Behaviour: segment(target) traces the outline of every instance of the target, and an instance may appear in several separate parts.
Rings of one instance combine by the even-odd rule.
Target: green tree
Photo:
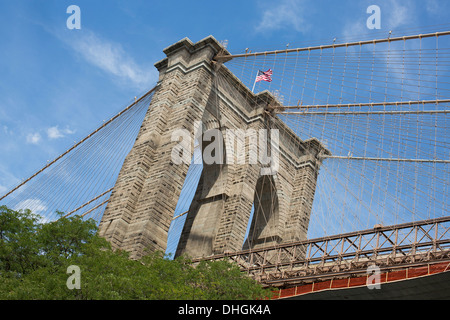
[[[3,206],[0,209],[0,270],[12,274],[23,275],[35,270],[42,262],[39,255],[39,247],[36,235],[40,227],[39,220],[39,216],[33,214],[28,210],[20,212],[11,210]]]
[[[85,220],[78,216],[64,218],[61,212],[58,221],[44,223],[41,217],[32,213],[28,210],[15,211],[3,206],[0,210],[0,299],[51,299],[64,300],[68,299],[137,300],[143,299],[156,300],[167,299],[171,300],[182,299],[194,300],[205,299],[211,300],[230,299],[262,299],[271,296],[271,291],[263,288],[255,281],[245,276],[236,265],[226,261],[202,262],[195,266],[187,257],[180,257],[172,261],[159,252],[152,253],[139,260],[131,260],[126,252],[112,250],[108,242],[99,236],[95,220]],[[81,288],[70,290],[66,284],[68,277],[67,268],[72,265],[78,266],[81,271]]]

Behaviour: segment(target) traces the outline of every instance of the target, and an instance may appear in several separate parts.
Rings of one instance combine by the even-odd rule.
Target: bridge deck
[[[277,299],[300,300],[307,300],[311,299],[318,300],[360,300],[388,299],[392,300],[413,299],[427,300],[432,299],[450,299],[450,262],[442,262],[419,267],[415,267],[397,271],[381,273],[380,278],[380,289],[368,289],[367,284],[368,276],[356,277],[346,279],[322,281],[304,285],[287,288],[278,289],[275,293],[273,298]]]
[[[281,288],[294,287],[296,288],[317,283],[327,286],[324,282],[330,285],[338,279],[359,279],[354,281],[366,281],[369,266],[377,266],[388,278],[397,272],[406,272],[438,263],[444,263],[446,268],[450,260],[450,217],[446,217],[386,227],[378,227],[371,230],[367,230],[300,242],[258,249],[219,255],[193,261],[229,259],[238,264],[243,272],[254,278],[266,286]]]

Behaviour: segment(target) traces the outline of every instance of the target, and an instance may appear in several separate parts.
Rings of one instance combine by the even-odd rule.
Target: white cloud
[[[7,127],[9,126],[4,125],[3,128],[3,132],[7,135],[11,135],[12,133],[12,131]]]
[[[102,38],[90,31],[85,30],[76,38],[60,38],[79,54],[89,63],[99,68],[105,72],[113,75],[126,82],[130,83],[134,86],[140,89],[148,88],[151,84],[157,80],[156,70],[152,68],[145,68],[139,65],[126,53],[121,44],[115,43]]]
[[[21,210],[30,209],[33,213],[38,214],[48,209],[44,202],[38,199],[27,199],[23,201],[22,201],[14,207],[15,212],[16,211]]]
[[[343,40],[346,41],[350,42],[355,40],[367,33],[367,28],[365,23],[361,23],[360,21],[356,21],[354,22],[350,22],[346,24],[343,30]]]
[[[427,0],[426,3],[426,9],[428,13],[434,15],[438,15],[443,12],[445,12],[445,10],[442,10],[442,8],[440,4],[435,0]]]
[[[60,130],[58,127],[59,126],[54,126],[47,129],[47,135],[49,139],[56,139],[65,137],[65,135],[72,134],[73,134],[76,132],[68,128]]]
[[[369,30],[367,27],[367,20],[371,15],[361,11],[361,18],[354,19],[354,17],[350,17],[345,24],[342,32],[343,36],[343,40],[351,42],[352,41],[367,40],[382,37],[388,37],[391,29],[397,37],[401,34],[395,32],[397,28],[408,26],[415,21],[414,19],[415,13],[414,6],[409,2],[401,2],[398,0],[385,0],[378,3],[381,10],[381,30]],[[384,36],[380,35],[380,31],[385,31]]]
[[[407,23],[411,21],[412,13],[410,7],[405,6],[400,4],[398,0],[389,0],[384,7],[384,12],[387,12],[386,26],[391,30],[407,24]],[[383,10],[382,13],[383,16]]]
[[[7,169],[1,164],[0,165],[0,195],[2,195],[11,189],[20,182],[20,181],[21,180],[16,177]],[[16,191],[17,193],[18,191],[23,188],[21,188]]]
[[[47,134],[50,139],[55,139],[64,137],[64,136],[60,131],[57,126],[46,129],[48,130],[47,131]]]
[[[304,18],[305,8],[305,4],[303,0],[281,0],[275,6],[273,2],[270,2],[268,8],[264,10],[261,20],[255,31],[262,32],[285,28],[293,28],[295,31],[302,32],[308,31],[309,27]]]
[[[26,139],[27,143],[36,144],[38,144],[41,140],[41,135],[38,133],[31,133],[27,135]]]

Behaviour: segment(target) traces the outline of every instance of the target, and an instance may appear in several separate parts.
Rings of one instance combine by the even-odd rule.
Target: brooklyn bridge
[[[341,43],[334,41],[324,45],[262,52],[229,53],[226,44],[210,36],[196,43],[186,38],[164,49],[165,58],[154,64],[159,73],[158,83],[142,96],[133,98],[124,109],[0,198],[0,205],[36,211],[35,206],[45,202],[48,222],[57,219],[56,211],[96,219],[100,232],[115,248],[129,251],[132,258],[137,259],[147,252],[161,250],[175,257],[187,255],[197,261],[229,259],[238,264],[244,272],[266,286],[275,287],[274,298],[304,299],[313,298],[449,298],[450,244],[449,187],[450,144],[448,119],[450,98],[450,31]]]

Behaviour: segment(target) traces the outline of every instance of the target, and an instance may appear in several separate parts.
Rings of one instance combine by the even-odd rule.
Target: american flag
[[[272,75],[273,73],[271,69],[267,70],[269,71],[264,72],[260,70],[259,70],[257,75],[256,80],[255,82],[264,81],[271,82],[272,80]]]

